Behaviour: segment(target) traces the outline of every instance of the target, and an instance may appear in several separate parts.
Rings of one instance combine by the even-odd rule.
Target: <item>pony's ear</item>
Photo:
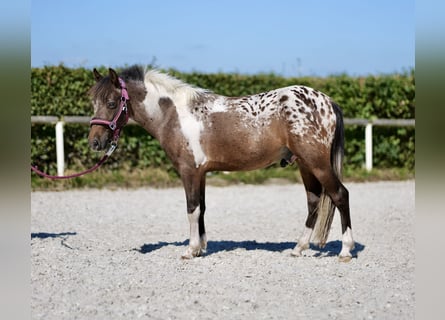
[[[93,74],[96,81],[97,82],[99,82],[103,77],[97,70],[95,67],[93,70]]]
[[[115,70],[111,68],[109,68],[109,73],[110,79],[113,84],[116,88],[121,88],[120,82],[119,81],[119,77]]]

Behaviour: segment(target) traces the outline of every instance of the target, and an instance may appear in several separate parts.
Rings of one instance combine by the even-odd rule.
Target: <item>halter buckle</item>
[[[110,144],[110,146],[106,153],[107,156],[110,156],[114,151],[117,147],[117,142],[113,141]]]

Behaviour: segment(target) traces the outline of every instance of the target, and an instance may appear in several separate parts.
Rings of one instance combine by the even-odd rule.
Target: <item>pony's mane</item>
[[[150,69],[145,71],[145,83],[151,83],[156,89],[160,91],[162,90],[166,92],[171,95],[174,100],[179,99],[185,99],[185,103],[202,95],[210,92],[209,90],[200,88],[186,83],[168,74],[160,72],[159,70],[154,69]]]
[[[153,69],[147,69],[144,71],[143,67],[139,65],[134,65],[123,70],[118,74],[125,82],[134,81],[139,81],[149,83],[158,91],[168,95],[172,98],[174,102],[180,105],[182,104],[186,104],[190,101],[198,98],[204,94],[212,92],[211,91],[188,84],[168,74],[160,72],[159,70]],[[109,76],[105,76],[89,90],[89,94],[94,98],[98,98],[104,101],[111,90],[114,88],[110,80]]]
[[[141,65],[134,65],[130,67],[125,69],[120,73],[120,77],[125,81],[133,80],[136,81],[143,81],[144,79],[144,71]]]

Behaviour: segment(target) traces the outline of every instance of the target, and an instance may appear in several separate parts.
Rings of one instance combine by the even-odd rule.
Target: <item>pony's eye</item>
[[[111,101],[107,102],[107,107],[111,109],[115,108],[116,106],[116,102],[114,101]]]

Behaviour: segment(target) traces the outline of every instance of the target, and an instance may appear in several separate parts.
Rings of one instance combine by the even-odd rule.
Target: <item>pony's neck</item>
[[[148,131],[148,133],[158,139],[158,136],[153,116],[147,109],[145,105],[145,100],[147,100],[147,95],[149,94],[147,91],[143,81],[131,80],[126,83],[127,85],[127,89],[130,100],[128,105],[129,109],[129,116],[146,130]]]
[[[146,72],[144,82],[139,81],[128,84],[128,90],[130,97],[131,105],[132,109],[130,115],[134,120],[147,130],[149,134],[159,140],[159,133],[160,128],[165,121],[165,113],[162,109],[159,102],[161,98],[168,98],[172,101],[175,108],[185,108],[189,105],[191,101],[210,91],[194,87],[185,83],[166,74],[161,73],[155,70],[150,70]]]

